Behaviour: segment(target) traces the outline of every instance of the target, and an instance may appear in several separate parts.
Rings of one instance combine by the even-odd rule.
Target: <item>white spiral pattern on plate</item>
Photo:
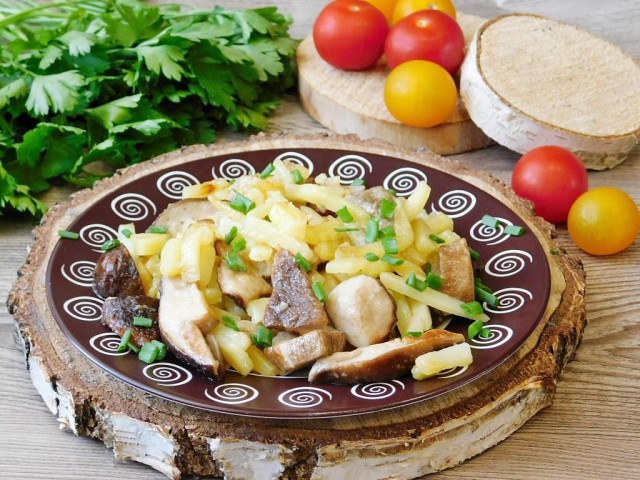
[[[125,193],[113,199],[111,203],[111,209],[116,215],[125,220],[132,221],[139,221],[144,219],[151,214],[155,216],[157,209],[154,203],[149,198],[137,193]]]
[[[81,241],[92,247],[94,251],[100,252],[103,244],[107,241],[117,237],[117,232],[110,227],[103,224],[89,224],[82,228],[79,233]]]
[[[365,384],[357,384],[352,387],[351,390],[352,395],[365,400],[377,400],[387,398],[395,394],[397,390],[397,384],[404,390],[405,386],[400,380],[391,380],[394,383],[380,382]]]
[[[93,277],[96,264],[90,261],[81,260],[73,263],[68,267],[64,264],[62,265],[61,270],[62,275],[71,282],[79,286],[86,287],[91,287],[93,283]]]
[[[221,404],[234,405],[246,403],[251,401],[258,397],[259,393],[258,390],[250,386],[238,383],[228,383],[226,384],[222,384],[215,387],[212,395],[205,389],[205,395],[211,400]]]
[[[197,178],[188,172],[182,171],[172,171],[164,174],[157,180],[156,185],[159,191],[168,198],[178,200],[182,198],[182,190],[186,187],[198,184],[199,182]]]
[[[495,348],[504,344],[513,336],[513,330],[507,326],[499,325],[485,325],[483,329],[489,330],[490,334],[487,338],[483,338],[479,334],[469,341],[470,347],[476,349],[490,349]]]
[[[91,322],[100,320],[102,313],[102,309],[103,301],[93,296],[79,296],[67,300],[63,305],[64,311],[73,318],[77,320]]]
[[[275,160],[288,161],[288,162],[300,165],[304,167],[308,170],[310,176],[314,169],[314,165],[312,161],[306,156],[298,152],[291,151],[283,153],[277,156]]]
[[[146,366],[143,371],[144,376],[156,383],[162,386],[169,387],[174,387],[183,385],[189,382],[193,377],[192,373],[185,368],[178,365],[166,362],[158,362]]]
[[[422,181],[427,182],[427,176],[423,171],[410,167],[405,167],[396,170],[388,175],[383,182],[383,187],[386,189],[392,189],[396,191],[397,196],[408,196],[414,192],[419,182]]]
[[[498,298],[499,302],[497,307],[491,307],[484,301],[484,309],[489,312],[499,314],[509,313],[517,310],[523,306],[526,302],[525,295],[529,297],[529,301],[533,299],[533,294],[528,290],[516,287],[509,287],[494,292],[493,294]]]
[[[531,264],[533,261],[532,255],[527,252],[520,250],[507,250],[494,255],[485,265],[485,272],[495,277],[504,277],[511,276],[516,274],[525,268],[527,258]]]
[[[494,228],[485,224],[480,220],[473,225],[470,230],[470,237],[479,242],[485,243],[488,245],[495,245],[503,242],[509,239],[512,235],[505,233],[505,225],[514,225],[510,221],[500,217],[494,217],[500,222],[497,228]]]
[[[458,376],[468,370],[468,366],[463,366],[465,367],[455,367],[441,371],[437,376],[437,378],[451,378],[457,376]]]
[[[470,212],[475,206],[477,202],[476,196],[466,190],[451,190],[440,197],[438,201],[438,210],[453,218],[458,218],[463,216]]]
[[[236,179],[244,175],[252,175],[256,173],[254,167],[248,162],[246,160],[234,158],[226,160],[219,165],[219,175],[216,171],[216,167],[212,167],[212,174],[213,178]]]
[[[315,387],[295,387],[297,388],[290,389],[282,393],[278,396],[278,400],[283,404],[289,407],[296,408],[311,408],[321,404],[324,400],[325,395],[330,401],[333,395],[329,392],[323,389]]]
[[[371,162],[367,159],[359,155],[349,154],[336,159],[330,166],[328,170],[328,175],[331,177],[339,177],[342,185],[348,185],[357,179],[363,179],[367,173],[371,173],[373,169]]]
[[[130,352],[128,348],[121,352],[118,352],[117,349],[120,345],[121,339],[118,335],[113,332],[108,332],[96,335],[90,339],[89,343],[94,350],[102,354],[112,356],[120,356],[125,355]]]

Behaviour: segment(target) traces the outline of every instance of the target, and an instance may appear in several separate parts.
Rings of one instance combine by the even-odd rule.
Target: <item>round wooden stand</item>
[[[503,364],[479,379],[446,395],[400,408],[363,415],[328,419],[275,420],[217,414],[188,407],[155,397],[120,381],[86,359],[64,336],[48,308],[45,291],[46,267],[57,238],[57,229],[63,229],[84,209],[110,191],[151,171],[206,157],[253,150],[300,147],[350,149],[403,158],[454,174],[486,191],[514,209],[526,222],[527,231],[537,236],[546,251],[556,250],[553,227],[531,213],[531,205],[518,198],[501,182],[487,174],[471,171],[454,161],[425,152],[417,153],[373,141],[362,142],[352,137],[330,136],[257,136],[242,143],[190,147],[129,168],[87,190],[74,194],[69,202],[52,209],[35,232],[35,241],[7,302],[18,326],[34,386],[62,425],[77,434],[98,438],[115,451],[115,456],[145,463],[174,479],[189,474],[251,479],[300,478],[326,479],[347,478],[387,478],[408,479],[452,467],[503,440],[553,399],[557,378],[565,364],[572,359],[585,327],[584,274],[580,261],[560,250],[557,255],[548,254],[552,280],[550,299],[542,322],[523,347]]]
[[[425,147],[437,154],[449,155],[483,148],[493,143],[471,120],[461,100],[453,114],[441,125],[430,128],[418,128],[404,125],[391,116],[384,103],[383,96],[384,85],[389,70],[383,59],[375,67],[362,71],[346,71],[334,68],[321,58],[316,49],[311,35],[300,44],[297,53],[297,61],[299,73],[299,91],[302,106],[311,116],[328,129],[341,134],[355,134],[364,139],[379,139],[401,147],[413,148]],[[458,19],[468,45],[476,30],[485,22],[484,18],[460,13]]]

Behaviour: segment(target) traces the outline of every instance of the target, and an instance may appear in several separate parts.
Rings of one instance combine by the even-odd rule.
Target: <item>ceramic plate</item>
[[[121,380],[163,398],[198,408],[238,415],[279,418],[344,416],[394,408],[431,398],[457,388],[490,371],[515,352],[538,325],[547,303],[550,287],[550,273],[545,254],[535,235],[529,232],[520,237],[509,236],[503,230],[486,227],[480,221],[485,213],[500,219],[501,225],[525,225],[524,221],[509,208],[485,192],[451,175],[399,159],[352,151],[301,148],[296,150],[264,150],[202,159],[145,175],[104,196],[80,215],[68,229],[80,233],[80,240],[60,239],[53,252],[47,271],[48,300],[56,320],[73,345],[100,367]],[[364,178],[368,186],[380,185],[395,189],[400,196],[410,195],[418,180],[427,180],[433,191],[426,209],[445,212],[454,219],[456,232],[467,238],[469,245],[481,254],[483,282],[491,287],[500,301],[499,308],[484,307],[492,319],[487,326],[491,333],[489,337],[469,340],[475,359],[471,367],[444,372],[429,380],[415,381],[409,376],[386,382],[355,385],[311,385],[303,375],[283,377],[241,376],[231,371],[222,382],[210,381],[169,355],[161,362],[147,365],[128,352],[115,352],[120,338],[100,323],[102,300],[94,294],[91,287],[93,270],[103,242],[114,237],[119,224],[135,222],[138,231],[143,231],[168,204],[180,199],[182,187],[217,177],[234,178],[259,171],[276,158],[287,159],[305,165],[315,176],[323,171],[348,183],[357,178]],[[454,319],[447,328],[466,335],[469,320]]]

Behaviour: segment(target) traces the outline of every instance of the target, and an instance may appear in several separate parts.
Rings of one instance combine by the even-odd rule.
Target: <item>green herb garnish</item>
[[[340,209],[336,211],[337,216],[345,223],[350,223],[354,221],[353,217],[346,206],[345,206]]]
[[[78,233],[64,230],[58,230],[58,234],[60,238],[64,238],[68,239],[75,240],[79,239],[79,235]]]
[[[134,316],[133,319],[133,324],[134,326],[143,327],[151,327],[153,324],[153,320],[150,318],[138,316]]]

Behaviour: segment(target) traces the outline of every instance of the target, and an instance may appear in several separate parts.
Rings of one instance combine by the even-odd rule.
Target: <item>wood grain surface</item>
[[[613,257],[599,258],[582,254],[573,244],[561,226],[559,242],[570,252],[581,255],[587,272],[587,314],[589,323],[575,360],[568,366],[560,380],[554,405],[540,413],[504,442],[457,468],[432,476],[436,478],[485,479],[518,479],[537,478],[560,479],[630,479],[640,477],[640,456],[636,453],[640,435],[640,314],[637,292],[640,288],[640,243],[636,242],[626,251]],[[33,388],[20,351],[14,343],[12,320],[4,307],[0,310],[0,479],[163,479],[163,475],[145,466],[114,461],[112,454],[101,443],[58,430],[57,423]],[[507,1],[459,1],[455,4],[465,12],[485,16],[515,11],[533,12],[575,24],[619,45],[636,59],[640,60],[640,8],[636,0],[613,0],[606,2],[572,0],[559,2],[548,0]],[[24,260],[32,226],[28,221],[1,218],[0,223],[0,298],[5,298],[20,266]],[[631,158],[614,170],[589,174],[590,186],[612,185],[623,188],[640,204],[640,150],[636,149]],[[293,34],[300,37],[309,33],[314,17],[325,2],[309,0],[251,1],[216,2],[237,7],[276,4],[295,18]],[[473,168],[489,171],[508,183],[516,155],[498,146],[456,157]],[[270,131],[320,132],[325,130],[303,112],[294,96],[272,118]],[[59,187],[46,195],[45,201],[52,203],[65,199],[72,190]],[[237,134],[221,136],[221,141],[243,137]],[[201,6],[214,4],[209,0],[194,1]]]

